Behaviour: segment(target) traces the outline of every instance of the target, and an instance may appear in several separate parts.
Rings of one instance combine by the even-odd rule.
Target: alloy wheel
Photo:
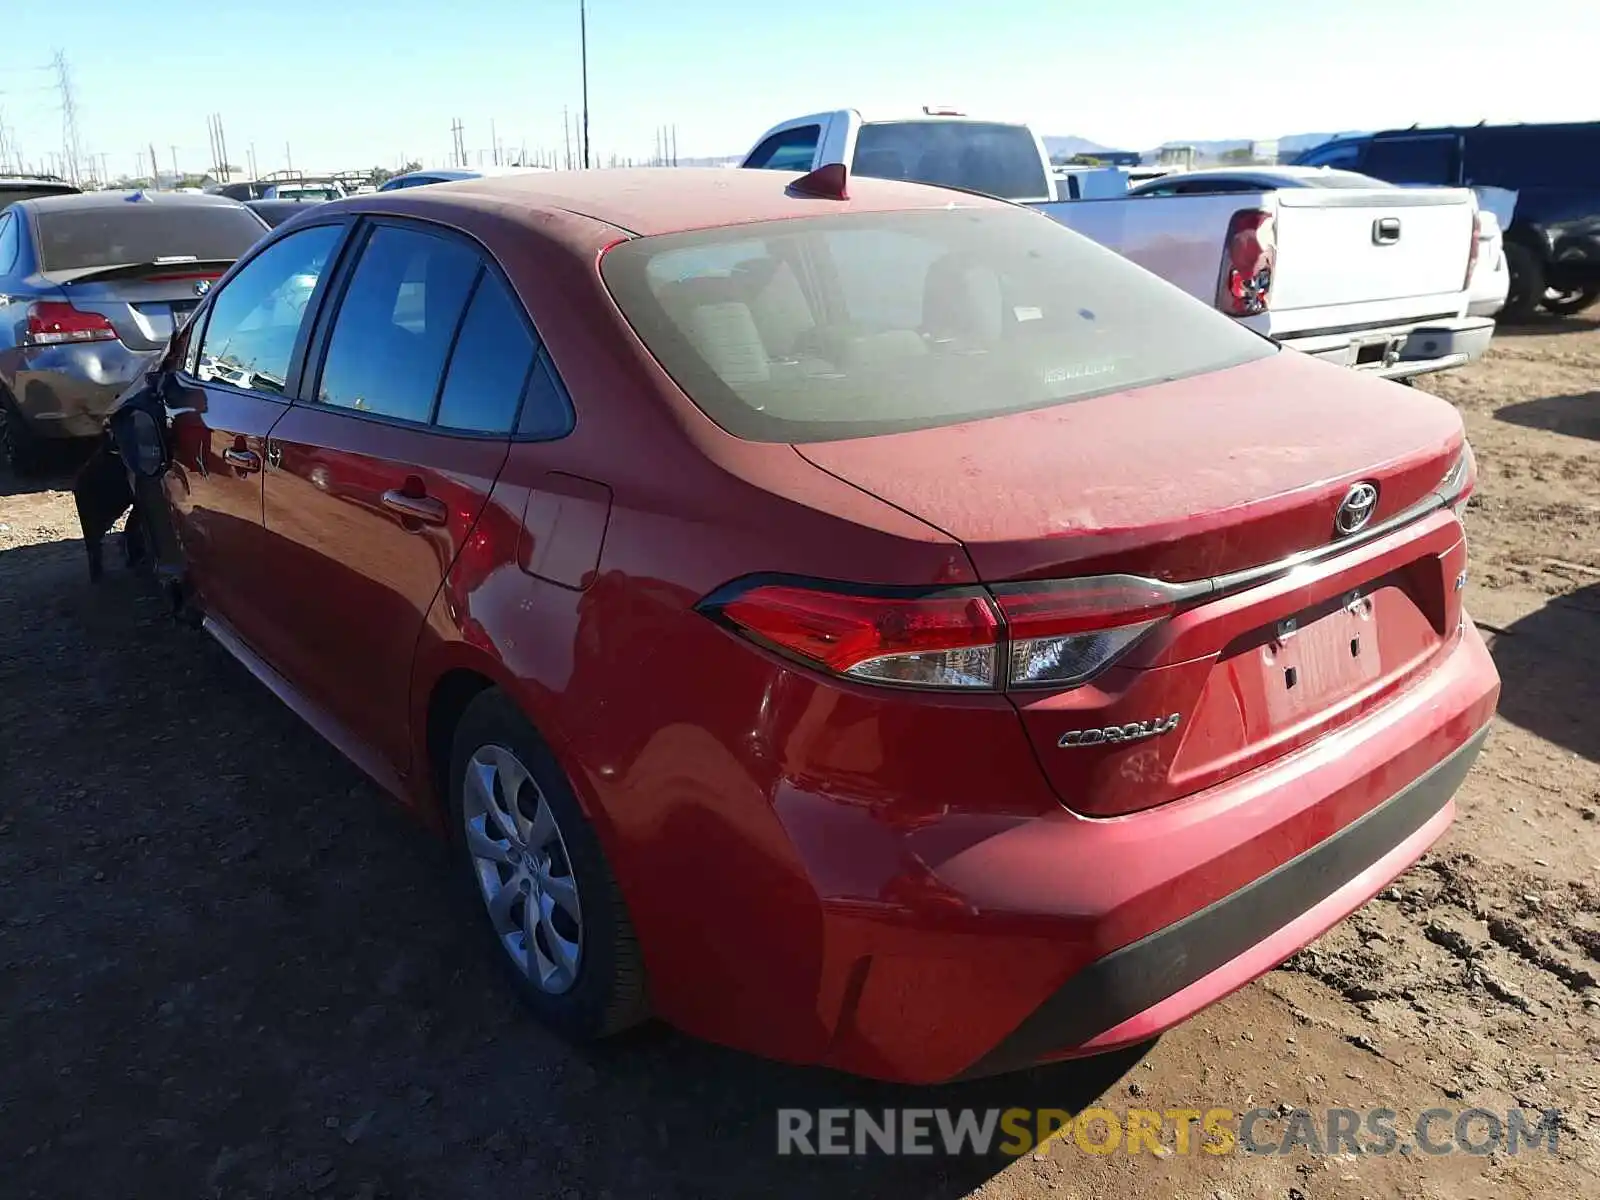
[[[495,933],[514,965],[537,988],[551,994],[563,994],[573,988],[582,965],[584,930],[577,885],[563,835],[549,803],[529,771],[513,751],[501,745],[483,745],[468,759],[463,784],[463,815],[467,848]]]

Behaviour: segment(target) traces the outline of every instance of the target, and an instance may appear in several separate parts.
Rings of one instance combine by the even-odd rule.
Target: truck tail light
[[[818,583],[799,579],[736,581],[701,601],[700,610],[743,637],[820,670],[856,681],[929,689],[995,691],[1005,688],[1063,688],[1081,684],[1113,661],[1177,608],[1177,594],[1165,584],[1129,576],[1106,576],[1087,579],[1018,584],[915,593]]]
[[[1276,254],[1275,233],[1275,218],[1272,212],[1260,208],[1235,211],[1229,222],[1222,259],[1216,306],[1229,315],[1244,316],[1259,314],[1268,308]]]
[[[119,336],[110,321],[101,314],[81,311],[66,302],[41,301],[31,304],[28,309],[24,339],[29,345],[50,345],[115,340]]]
[[[1483,235],[1483,222],[1480,210],[1475,202],[1473,206],[1473,213],[1471,225],[1471,240],[1465,278],[1463,285],[1463,289],[1469,289],[1480,253],[1480,245]]]

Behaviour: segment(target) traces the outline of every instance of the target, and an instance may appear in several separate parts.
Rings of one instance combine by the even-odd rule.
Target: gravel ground
[[[439,847],[208,640],[175,627],[132,578],[112,572],[99,588],[87,585],[72,503],[61,480],[29,486],[0,473],[0,1192],[11,1197],[468,1196],[511,1191],[539,1197],[765,1195],[1219,1198],[1518,1197],[1600,1195],[1600,390],[1600,314],[1503,332],[1484,363],[1427,384],[1463,411],[1483,476],[1468,518],[1474,565],[1469,601],[1505,677],[1502,715],[1460,798],[1461,818],[1438,848],[1376,901],[1288,964],[1142,1052],[955,1087],[904,1090],[756,1061],[649,1027],[597,1050],[567,1048],[521,1016],[477,940]],[[1556,1154],[1417,1156],[1085,1155],[1070,1143],[1016,1159],[778,1159],[773,1110],[780,1105],[1112,1107],[1389,1106],[1406,1122],[1431,1106],[1560,1108],[1565,1113]]]

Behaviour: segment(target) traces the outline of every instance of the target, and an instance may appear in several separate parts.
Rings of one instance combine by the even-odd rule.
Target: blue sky
[[[1028,120],[1042,133],[1083,135],[1116,146],[1147,147],[1168,140],[1250,137],[1438,121],[1600,119],[1593,51],[1600,46],[1600,0],[1538,0],[1530,26],[1513,37],[1515,6],[1478,0],[1281,0],[1246,5],[1235,0],[1035,0],[802,0],[589,0],[590,119],[596,152],[647,157],[657,125],[676,123],[680,156],[741,152],[769,125],[788,116],[839,106],[909,111],[924,103],[951,103],[973,113]],[[159,5],[76,0],[8,5],[0,64],[0,112],[26,157],[35,160],[63,143],[50,57],[64,50],[72,67],[83,149],[106,154],[112,174],[132,171],[143,148],[153,141],[164,166],[208,164],[206,114],[223,114],[231,158],[242,165],[252,142],[261,171],[284,166],[287,141],[297,166],[322,169],[396,163],[402,155],[436,164],[449,156],[451,118],[460,117],[473,155],[490,147],[490,121],[506,147],[561,147],[563,105],[579,106],[577,0],[171,0]]]

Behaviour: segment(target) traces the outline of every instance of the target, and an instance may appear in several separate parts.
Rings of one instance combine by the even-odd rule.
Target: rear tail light
[[[30,345],[55,345],[72,343],[116,340],[118,336],[110,321],[101,314],[81,311],[66,302],[40,301],[29,306],[24,340]]]
[[[1470,288],[1472,279],[1477,263],[1480,251],[1480,244],[1483,234],[1483,227],[1482,214],[1474,202],[1471,229],[1471,241],[1469,255],[1463,287]]]
[[[1014,688],[1075,685],[1088,679],[1130,647],[1178,607],[1174,593],[1160,583],[1130,576],[1108,576],[996,587],[995,598],[1005,620],[1008,643],[1008,685]]]
[[[1275,264],[1275,218],[1272,212],[1260,208],[1235,211],[1229,223],[1224,247],[1216,306],[1230,315],[1245,316],[1263,313],[1269,306],[1270,290]]]
[[[991,592],[969,588],[922,594],[858,589],[799,580],[731,584],[701,602],[701,610],[748,639],[829,673],[860,681],[929,689],[997,691],[1006,688],[1070,687],[1086,681],[1129,648],[1177,607],[1176,593],[1157,582],[1123,575],[1004,586]]]
[[[1462,450],[1445,475],[1439,487],[1439,492],[1458,517],[1463,516],[1477,481],[1475,458],[1469,443],[1464,440]]]

